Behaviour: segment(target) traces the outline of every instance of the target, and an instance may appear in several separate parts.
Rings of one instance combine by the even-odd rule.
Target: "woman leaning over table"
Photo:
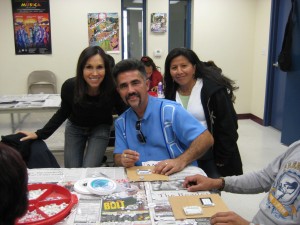
[[[65,81],[61,90],[61,106],[44,127],[35,132],[19,131],[27,135],[21,141],[29,139],[46,139],[53,134],[58,127],[67,119],[65,131],[64,161],[65,167],[69,168],[74,167],[96,167],[101,165],[107,145],[109,140],[110,130],[113,121],[112,114],[114,109],[119,115],[127,108],[117,93],[111,74],[108,57],[104,51],[98,46],[91,46],[83,50],[79,57],[76,72],[76,76]]]
[[[174,48],[168,55],[165,62],[165,73],[164,77],[165,89],[165,98],[175,100],[180,103],[206,127],[212,134],[214,138],[214,144],[211,150],[206,153],[198,162],[199,166],[206,172],[209,177],[216,177],[234,175],[239,175],[243,173],[241,159],[237,143],[238,135],[237,131],[238,127],[236,113],[234,109],[233,104],[235,98],[233,91],[237,89],[233,81],[221,74],[221,72],[200,61],[196,53],[189,49],[183,48]]]

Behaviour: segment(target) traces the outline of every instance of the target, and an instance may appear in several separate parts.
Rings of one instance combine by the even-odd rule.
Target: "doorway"
[[[146,22],[145,13],[146,10],[145,5],[145,0],[122,0],[122,40],[123,49],[122,54],[122,59],[133,58],[141,58],[145,54],[146,50],[146,31],[145,27],[146,25],[145,20]]]

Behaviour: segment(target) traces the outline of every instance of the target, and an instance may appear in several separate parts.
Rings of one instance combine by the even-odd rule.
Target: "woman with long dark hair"
[[[197,118],[212,134],[214,138],[214,144],[211,151],[209,150],[198,162],[199,166],[206,172],[209,177],[214,177],[234,175],[239,175],[243,173],[241,159],[237,143],[238,137],[237,128],[238,130],[237,116],[233,106],[235,98],[233,93],[237,88],[234,82],[222,74],[220,68],[213,67],[211,63],[205,63],[200,60],[194,51],[186,48],[174,48],[168,55],[165,62],[164,89],[165,98],[176,101],[182,104],[184,108]]]
[[[76,72],[76,76],[65,81],[61,90],[61,106],[58,110],[44,127],[34,133],[22,131],[20,131],[28,136],[20,140],[35,139],[45,139],[52,135],[59,126],[67,119],[65,134],[64,159],[65,167],[96,167],[101,165],[109,139],[110,130],[113,120],[112,115],[114,109],[119,114],[123,112],[126,108],[125,104],[123,103],[116,90],[111,74],[111,68],[108,57],[104,51],[98,46],[91,46],[83,50],[79,57]]]

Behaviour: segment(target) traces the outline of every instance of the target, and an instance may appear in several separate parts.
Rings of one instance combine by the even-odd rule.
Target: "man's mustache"
[[[138,93],[134,92],[135,93],[131,93],[126,96],[126,100],[127,100],[132,96],[140,97],[140,95]]]

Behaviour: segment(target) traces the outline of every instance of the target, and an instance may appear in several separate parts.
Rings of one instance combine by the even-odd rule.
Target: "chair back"
[[[28,77],[27,84],[28,90],[28,94],[38,94],[42,93],[47,94],[57,94],[57,85],[56,76],[52,71],[46,70],[38,70],[30,73]]]

